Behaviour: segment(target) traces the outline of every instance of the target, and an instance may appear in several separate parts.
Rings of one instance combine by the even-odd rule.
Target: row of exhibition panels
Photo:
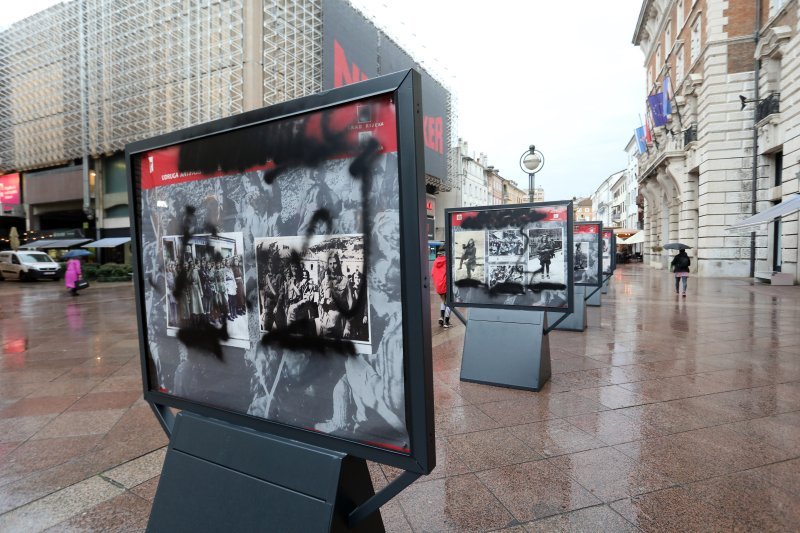
[[[252,530],[268,522],[273,530],[347,530],[381,516],[374,511],[436,465],[430,297],[423,201],[425,190],[420,81],[415,71],[402,71],[127,145],[125,155],[132,200],[132,248],[144,395],[171,441],[149,520],[152,530],[223,528]],[[613,233],[604,244],[602,225],[573,224],[572,201],[448,210],[445,244],[449,250],[447,301],[454,307],[470,307],[463,360],[479,362],[468,381],[504,384],[480,374],[490,367],[535,369],[534,382],[549,375],[548,313],[574,314],[578,294],[601,288],[615,261]],[[397,467],[403,472],[376,494],[369,479],[366,460]],[[206,297],[203,280],[214,262],[218,293],[227,288],[227,300]],[[230,258],[232,279],[244,277],[244,283],[225,284],[229,263],[218,258]],[[515,354],[512,361],[500,361],[500,352]],[[473,338],[492,344],[475,350]],[[241,289],[246,305],[239,307],[236,294]],[[314,292],[312,306],[301,295]]]

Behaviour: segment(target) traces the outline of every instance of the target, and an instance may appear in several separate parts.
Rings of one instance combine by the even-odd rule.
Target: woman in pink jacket
[[[72,296],[77,296],[78,294],[77,282],[82,277],[81,262],[79,258],[73,258],[68,260],[65,275],[65,286],[69,289]]]

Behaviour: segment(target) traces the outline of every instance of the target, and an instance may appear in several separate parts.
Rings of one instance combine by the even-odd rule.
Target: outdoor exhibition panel
[[[136,290],[145,398],[154,405],[168,431],[173,422],[163,406],[180,409],[267,434],[426,475],[435,466],[427,256],[424,220],[424,182],[418,73],[407,70],[128,145],[126,155],[130,177]]]
[[[537,391],[544,386],[551,374],[548,333],[574,310],[572,201],[502,206],[477,207],[466,209],[449,209],[445,211],[448,257],[448,304],[456,306],[470,307],[462,355],[460,380]],[[547,312],[561,312],[561,317],[549,325]]]
[[[605,276],[609,276],[613,273],[615,264],[615,236],[612,229],[602,229],[602,241],[601,245],[602,255],[602,265],[603,269],[602,271]]]
[[[445,211],[448,247],[451,252],[448,263],[448,302],[454,306],[571,312],[573,286],[572,249],[573,244],[572,221],[572,201],[528,204],[449,209]]]
[[[575,285],[582,285],[596,287],[602,285],[603,264],[604,254],[600,253],[602,245],[601,236],[603,232],[601,222],[576,222],[573,229],[574,247],[574,259]]]

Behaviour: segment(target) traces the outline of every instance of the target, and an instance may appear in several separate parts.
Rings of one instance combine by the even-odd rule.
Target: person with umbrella
[[[68,260],[67,263],[65,277],[65,284],[67,289],[69,289],[72,296],[79,296],[78,290],[81,288],[80,283],[82,277],[81,262],[80,258],[90,255],[90,252],[83,250],[71,250],[64,255],[63,257]]]
[[[669,244],[663,247],[669,249],[678,249],[679,253],[674,257],[671,263],[671,268],[674,274],[675,280],[675,286],[676,294],[680,294],[680,286],[682,283],[682,296],[686,298],[686,293],[689,273],[689,269],[691,262],[685,250],[690,247],[679,243],[674,244]]]

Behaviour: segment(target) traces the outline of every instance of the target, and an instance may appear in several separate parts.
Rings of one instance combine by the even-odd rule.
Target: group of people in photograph
[[[525,280],[525,267],[521,264],[501,264],[492,267],[489,274],[488,286],[491,288],[500,283],[517,283],[522,284]]]
[[[267,332],[287,328],[292,333],[330,338],[369,341],[367,298],[361,296],[366,287],[362,272],[358,269],[351,273],[344,274],[340,254],[333,251],[329,254],[325,263],[319,269],[316,276],[312,276],[301,260],[282,258],[273,244],[263,256],[263,266],[259,265],[260,306],[261,310],[260,320],[261,330]]]
[[[247,311],[243,269],[241,255],[227,257],[188,259],[183,261],[169,260],[166,266],[167,297],[169,304],[168,318],[170,327],[182,327],[190,324],[197,325],[203,323],[212,324],[219,328],[223,322],[236,320],[237,317],[245,315]],[[184,279],[182,290],[176,293],[177,284],[179,279]]]
[[[522,256],[524,249],[523,237],[516,230],[504,230],[490,233],[489,246],[489,256]]]

